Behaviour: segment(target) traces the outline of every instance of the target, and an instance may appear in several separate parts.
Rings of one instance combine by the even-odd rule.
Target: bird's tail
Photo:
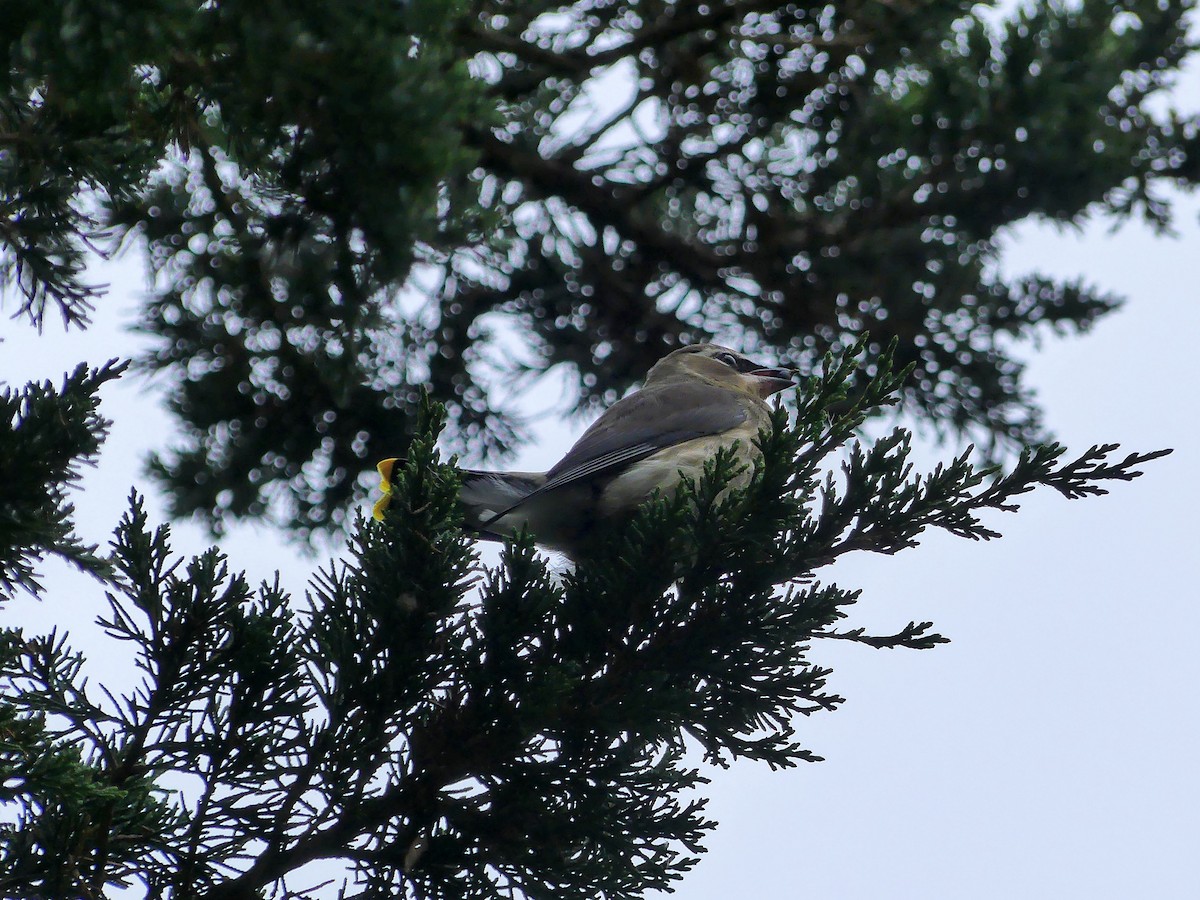
[[[500,527],[497,521],[497,514],[520,505],[523,500],[539,488],[546,480],[545,473],[523,472],[488,472],[473,470],[460,470],[461,486],[459,499],[464,516],[464,524],[483,538],[500,540],[513,534],[513,529]]]
[[[500,540],[511,535],[512,531],[498,527],[492,523],[498,513],[516,507],[546,481],[544,473],[522,472],[490,472],[460,469],[461,486],[459,501],[466,527],[484,538]],[[373,518],[382,520],[391,500],[393,468],[401,459],[391,458],[378,463],[377,469],[381,477],[380,489],[381,495],[373,508]]]
[[[375,503],[372,510],[372,517],[378,521],[382,521],[386,511],[390,504],[393,491],[392,482],[392,473],[396,464],[403,461],[398,458],[389,458],[378,463],[376,468],[381,478],[380,489],[381,496]]]

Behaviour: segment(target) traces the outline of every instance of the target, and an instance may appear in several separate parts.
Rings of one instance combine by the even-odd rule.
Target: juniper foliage
[[[600,535],[572,572],[557,578],[526,538],[511,543],[496,569],[482,569],[458,518],[456,469],[434,449],[446,412],[427,400],[406,462],[394,472],[394,496],[384,523],[358,519],[347,553],[320,570],[302,602],[270,583],[251,588],[215,548],[186,561],[172,552],[169,527],[152,527],[135,493],[106,553],[66,554],[103,580],[109,608],[98,613],[112,645],[135,658],[140,680],[133,686],[97,683],[64,634],[26,635],[10,627],[0,641],[0,794],[9,811],[0,834],[0,895],[25,898],[98,897],[122,885],[139,897],[232,898],[343,896],[365,898],[633,898],[670,885],[695,863],[711,828],[702,793],[712,767],[744,758],[783,768],[816,758],[798,732],[805,715],[837,708],[818,649],[823,638],[919,649],[944,641],[925,621],[888,636],[838,628],[859,594],[823,576],[843,554],[861,551],[892,553],[915,545],[923,529],[940,528],[969,539],[993,539],[992,513],[1015,510],[1021,494],[1044,485],[1072,498],[1101,494],[1113,480],[1129,480],[1161,452],[1114,457],[1115,446],[1096,447],[1072,461],[1055,445],[1033,447],[1010,473],[974,466],[966,454],[926,475],[913,471],[905,432],[869,442],[856,437],[865,418],[894,401],[906,378],[887,365],[855,384],[865,352],[827,360],[803,388],[792,420],[781,409],[759,439],[764,455],[744,492],[722,493],[738,463],[725,453],[675,497],[656,499]],[[95,414],[96,389],[120,371],[113,366],[69,377],[61,392],[34,385],[19,394],[21,415],[0,432],[0,460],[32,447],[82,460],[95,453],[103,423]],[[20,530],[0,529],[4,598],[36,578]],[[41,492],[59,500],[73,473],[61,464],[37,468]],[[0,509],[20,511],[27,495],[2,479]],[[28,516],[55,518],[64,507],[53,501],[26,507]],[[64,418],[36,414],[43,404],[56,404]]]
[[[0,434],[4,435],[0,455],[0,480],[4,485],[4,503],[0,507],[0,590],[7,594],[19,587],[37,596],[42,588],[36,577],[36,565],[48,556],[59,556],[85,571],[100,575],[106,572],[105,559],[75,535],[72,520],[74,509],[66,498],[67,489],[80,483],[84,466],[92,465],[111,423],[99,415],[97,389],[126,371],[127,365],[113,360],[95,371],[81,365],[66,377],[60,390],[49,382],[29,384],[22,392],[7,388],[0,390]]]

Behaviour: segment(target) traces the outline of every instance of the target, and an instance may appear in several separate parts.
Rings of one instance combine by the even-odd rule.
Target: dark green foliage
[[[140,190],[174,136],[170,99],[139,66],[163,61],[183,37],[183,3],[109,0],[80,4],[15,0],[6,2],[0,28],[0,77],[5,79],[0,95],[0,287],[15,281],[22,298],[19,310],[40,328],[48,312],[56,309],[68,324],[86,324],[94,300],[104,289],[85,280],[83,269],[106,225],[96,201],[125,199]]]
[[[54,634],[28,639],[8,629],[0,639],[0,770],[5,788],[0,793],[15,821],[0,828],[0,896],[36,900],[99,895],[106,885],[128,884],[134,878],[153,880],[172,857],[172,837],[182,832],[183,820],[178,811],[165,801],[163,789],[154,783],[164,770],[148,769],[138,735],[125,732],[123,718],[112,703],[96,702],[82,675],[83,659]]]
[[[109,610],[99,618],[114,646],[136,661],[140,682],[129,689],[87,682],[85,661],[55,634],[30,638],[10,629],[0,641],[0,784],[13,815],[0,844],[0,895],[28,898],[100,895],[123,883],[140,895],[207,898],[316,897],[320,883],[352,872],[344,894],[364,898],[634,898],[671,885],[694,863],[713,824],[705,815],[700,759],[721,765],[748,758],[781,768],[816,758],[796,734],[801,716],[838,706],[813,645],[824,637],[883,647],[926,648],[945,640],[918,622],[891,636],[836,628],[859,594],[814,576],[851,550],[897,552],[930,526],[976,540],[997,536],[979,513],[1015,509],[1018,497],[1040,483],[1073,498],[1103,492],[1107,481],[1132,479],[1155,452],[1108,462],[1114,447],[1099,447],[1065,464],[1059,447],[1033,447],[1010,474],[975,468],[965,456],[925,476],[912,471],[905,432],[861,445],[855,437],[866,418],[894,401],[906,378],[880,356],[874,378],[862,375],[862,345],[840,358],[827,358],[805,386],[793,421],[781,410],[760,438],[764,458],[744,492],[724,491],[738,464],[731,453],[713,459],[700,481],[607,527],[572,571],[557,577],[524,539],[508,547],[498,568],[482,570],[456,510],[457,477],[433,448],[445,411],[423,400],[408,458],[393,471],[393,498],[383,524],[358,520],[346,556],[321,570],[301,608],[273,584],[252,588],[213,549],[185,562],[172,554],[168,528],[151,529],[136,493],[99,572],[108,586]],[[5,562],[3,585],[26,581]]]
[[[201,53],[204,127],[189,139],[191,153],[160,168],[141,200],[119,207],[116,220],[138,228],[149,244],[151,264],[162,289],[145,310],[142,327],[163,339],[143,365],[176,375],[169,404],[184,425],[183,446],[154,460],[152,471],[171,486],[179,515],[202,509],[216,527],[228,517],[263,516],[276,500],[275,515],[304,533],[342,521],[343,507],[370,448],[403,447],[412,429],[400,411],[413,406],[416,385],[428,377],[407,353],[397,353],[394,339],[406,331],[396,295],[415,259],[428,252],[428,243],[479,239],[459,178],[472,163],[458,135],[465,123],[487,121],[477,86],[448,42],[457,4],[435,0],[400,4],[363,0],[350,3],[220,5],[209,17]]]
[[[128,365],[113,360],[99,369],[89,370],[82,365],[66,378],[60,391],[48,382],[28,385],[20,391],[7,388],[0,391],[0,599],[19,587],[37,595],[41,590],[34,568],[46,555],[60,556],[83,570],[99,575],[106,571],[106,563],[93,546],[84,544],[75,533],[72,521],[73,507],[66,499],[66,489],[81,481],[82,467],[93,465],[110,423],[98,414],[98,388],[121,374]]]
[[[1194,186],[1199,175],[1196,122],[1153,103],[1193,47],[1184,29],[1192,0],[1027,4],[1007,22],[969,0],[817,3],[443,0],[326,2],[37,4],[9,2],[0,31],[8,82],[0,98],[0,264],[23,291],[21,308],[40,323],[48,303],[82,320],[96,290],[79,276],[88,245],[102,228],[146,243],[156,289],[141,322],[157,339],[143,366],[172,374],[170,402],[184,433],[151,467],[179,515],[200,514],[217,530],[236,517],[268,517],[303,534],[342,525],[360,473],[378,459],[406,452],[422,384],[448,406],[452,447],[477,457],[512,448],[524,434],[519,412],[508,400],[538,375],[565,362],[583,408],[614,399],[679,342],[711,338],[812,371],[822,357],[870,331],[869,361],[896,337],[896,360],[912,367],[902,390],[908,408],[939,433],[975,439],[992,458],[1046,436],[1023,373],[1021,346],[1052,332],[1084,330],[1119,300],[1084,280],[1000,276],[996,248],[1006,226],[1032,216],[1075,225],[1097,211],[1171,225],[1162,185]]]
[[[178,386],[169,403],[185,423],[184,447],[159,459],[154,469],[179,487],[177,510],[208,509],[214,517],[263,515],[274,495],[279,516],[304,530],[326,526],[348,495],[369,440],[402,447],[411,432],[399,410],[411,406],[424,375],[392,347],[390,335],[406,329],[392,300],[415,260],[434,244],[479,239],[478,217],[464,191],[472,156],[459,137],[466,124],[486,125],[490,115],[450,35],[461,12],[454,0],[194,4],[163,0],[153,3],[9,4],[0,30],[6,82],[0,97],[0,280],[18,284],[20,308],[39,327],[51,305],[69,322],[83,323],[100,288],[83,281],[82,269],[89,247],[106,252],[129,230],[146,242],[160,291],[145,312],[145,326],[165,339],[147,366],[173,370]]]

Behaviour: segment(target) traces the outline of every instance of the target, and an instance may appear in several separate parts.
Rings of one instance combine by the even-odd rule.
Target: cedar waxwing
[[[770,423],[767,397],[796,383],[791,370],[764,367],[725,347],[702,343],[673,351],[652,367],[641,390],[622,399],[600,416],[557,464],[545,473],[462,470],[460,500],[466,526],[483,538],[501,540],[526,528],[537,543],[572,556],[597,520],[632,511],[657,489],[669,494],[683,477],[698,479],[705,463],[720,449],[737,443],[739,456],[748,464],[759,454],[754,438]],[[384,497],[375,505],[374,518],[381,519],[391,491],[390,478],[395,458],[379,463]],[[735,483],[743,485],[749,477],[749,466]]]

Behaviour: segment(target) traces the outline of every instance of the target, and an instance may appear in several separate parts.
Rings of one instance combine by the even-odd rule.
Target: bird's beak
[[[794,386],[798,383],[797,374],[794,370],[781,368],[760,368],[746,373],[746,377],[750,379],[754,388],[762,398],[766,398],[781,390]]]

